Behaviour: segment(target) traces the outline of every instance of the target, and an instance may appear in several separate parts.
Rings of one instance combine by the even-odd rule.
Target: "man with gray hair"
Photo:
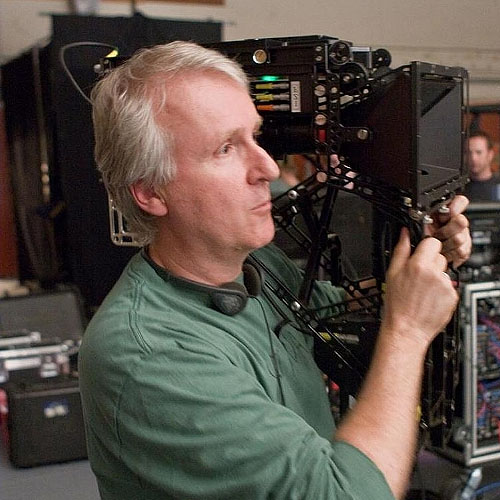
[[[248,93],[247,79],[238,65],[217,52],[186,42],[176,42],[140,51],[101,80],[93,91],[96,159],[108,191],[144,247],[134,256],[90,323],[79,354],[81,388],[90,460],[103,499],[333,499],[387,499],[404,497],[415,453],[419,397],[425,353],[434,336],[448,323],[459,298],[445,271],[449,261],[459,266],[470,254],[470,239],[463,211],[468,201],[459,195],[450,203],[450,216],[411,252],[408,230],[403,230],[388,271],[385,310],[372,362],[355,405],[335,429],[321,373],[313,360],[312,339],[300,331],[290,310],[263,284],[272,278],[261,271],[268,268],[296,295],[303,275],[271,242],[274,234],[269,185],[279,175],[278,167],[257,142],[261,120]],[[313,307],[342,301],[341,291],[326,283],[318,283],[310,299]]]

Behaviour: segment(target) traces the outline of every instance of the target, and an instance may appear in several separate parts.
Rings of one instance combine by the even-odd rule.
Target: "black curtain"
[[[6,132],[9,149],[9,162],[14,204],[20,277],[22,281],[34,279],[47,286],[63,278],[55,242],[54,227],[50,202],[50,180],[47,176],[48,166],[53,162],[50,118],[44,112],[51,107],[48,85],[49,48],[45,45],[33,47],[2,67],[1,75],[2,87],[2,95],[5,105]]]
[[[208,43],[220,41],[222,28],[220,23],[153,19],[137,14],[131,17],[105,17],[70,15],[53,15],[52,20],[52,35],[50,43],[45,47],[39,64],[41,100],[37,100],[33,87],[36,75],[31,51],[2,68],[2,89],[6,103],[7,130],[11,161],[15,190],[22,194],[16,197],[16,214],[19,230],[22,280],[34,279],[46,284],[69,282],[78,287],[90,313],[100,304],[118,277],[127,261],[138,249],[114,246],[110,241],[107,198],[93,159],[93,137],[90,104],[78,93],[60,64],[59,55],[61,48],[76,42],[92,42],[105,43],[118,47],[121,55],[130,55],[139,48],[180,39]],[[96,78],[93,66],[110,51],[102,47],[79,46],[66,49],[65,58],[69,69],[83,91],[88,94]],[[44,140],[49,164],[50,184],[50,200],[45,200],[42,192],[40,166]],[[19,203],[28,204],[22,211],[32,214],[30,228],[24,222],[20,225]],[[40,101],[44,107],[40,115]]]

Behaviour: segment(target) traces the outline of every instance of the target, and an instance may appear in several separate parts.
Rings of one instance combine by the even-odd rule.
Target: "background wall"
[[[458,65],[467,68],[471,75],[471,103],[500,103],[500,2],[493,0],[382,0],[373,3],[362,0],[225,0],[224,6],[185,1],[136,1],[137,9],[148,16],[177,19],[200,20],[212,19],[225,22],[224,39],[313,34],[325,34],[352,41],[357,45],[388,48],[393,57],[393,67],[415,60],[454,66]],[[70,0],[0,0],[0,63],[50,35],[50,13],[70,13]],[[132,2],[113,0],[100,0],[97,14],[102,15],[131,15]]]

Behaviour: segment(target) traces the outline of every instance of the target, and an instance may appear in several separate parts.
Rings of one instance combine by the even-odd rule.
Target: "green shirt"
[[[234,316],[226,316],[212,307],[209,293],[193,284],[154,269],[141,253],[133,258],[89,325],[79,354],[81,387],[90,460],[102,498],[115,500],[218,499],[340,499],[379,500],[393,498],[382,474],[364,454],[348,444],[333,441],[334,427],[324,383],[312,357],[312,339],[288,324],[276,335],[273,331],[282,318],[269,300],[269,291],[249,298],[243,311]],[[301,280],[299,272],[275,249],[268,247],[255,253],[259,260],[276,272],[292,291],[297,291]],[[339,302],[340,294],[334,287],[325,286],[313,296],[316,302]]]

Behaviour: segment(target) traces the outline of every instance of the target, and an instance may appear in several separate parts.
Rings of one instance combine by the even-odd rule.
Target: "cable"
[[[280,403],[285,407],[284,389],[283,388],[282,377],[277,357],[273,339],[274,333],[270,327],[264,307],[258,297],[255,297],[262,311],[268,334],[270,344],[271,356],[276,374],[276,376],[280,393]]]
[[[62,47],[59,52],[59,59],[62,67],[65,72],[73,85],[78,92],[88,103],[92,105],[90,98],[86,95],[80,86],[76,81],[72,74],[68,68],[65,59],[65,53],[67,49],[78,47],[87,46],[100,47],[104,47],[112,49],[118,52],[118,48],[110,44],[99,42],[82,41],[84,42],[76,42],[68,44]]]
[[[473,497],[471,498],[475,498],[478,496],[488,492],[496,489],[500,489],[500,482],[495,482],[486,485],[482,487],[475,491]]]

